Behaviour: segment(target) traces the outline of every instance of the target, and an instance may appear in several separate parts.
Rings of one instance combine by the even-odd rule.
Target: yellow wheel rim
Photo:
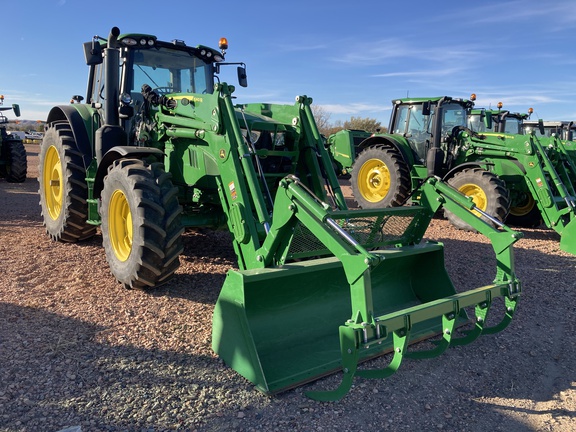
[[[536,204],[536,203],[533,197],[529,195],[523,205],[512,207],[510,209],[510,213],[511,215],[521,217],[519,216],[524,216],[530,213]]]
[[[461,193],[468,197],[471,197],[473,201],[477,208],[485,212],[487,208],[488,204],[488,200],[486,195],[484,191],[478,185],[469,183],[461,186],[458,189]],[[473,213],[480,217],[482,216],[477,212],[473,211]]]
[[[43,165],[43,174],[42,178],[43,184],[43,190],[48,214],[53,220],[57,220],[60,215],[63,205],[63,189],[62,191],[63,181],[62,166],[58,151],[55,146],[50,146],[45,155]]]
[[[110,200],[108,219],[110,243],[117,259],[123,262],[127,260],[131,252],[133,235],[132,226],[132,218],[129,204],[125,195],[121,190],[115,190]]]
[[[391,184],[391,176],[388,167],[380,159],[370,159],[361,166],[358,175],[358,188],[363,198],[370,202],[376,203],[384,199],[389,192]]]

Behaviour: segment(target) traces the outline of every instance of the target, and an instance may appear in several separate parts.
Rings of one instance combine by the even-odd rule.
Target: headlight
[[[131,95],[128,93],[125,92],[120,95],[120,101],[122,104],[129,105],[132,101]]]

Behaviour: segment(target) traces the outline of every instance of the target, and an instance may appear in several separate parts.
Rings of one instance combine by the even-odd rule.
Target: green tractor
[[[576,129],[576,125],[571,121],[545,121],[541,120],[531,120],[523,122],[522,133],[528,134],[532,132],[541,137],[552,137],[553,134],[563,141],[574,141],[574,130]]]
[[[373,208],[402,205],[427,177],[436,176],[447,182],[466,196],[471,197],[479,208],[496,219],[520,226],[531,227],[543,222],[561,235],[560,249],[576,254],[576,242],[572,241],[576,227],[572,222],[576,213],[575,202],[576,168],[567,145],[555,136],[550,138],[540,137],[533,132],[527,135],[509,134],[502,131],[513,125],[515,130],[519,120],[526,121],[521,114],[515,122],[503,122],[508,116],[486,110],[472,110],[472,101],[444,98],[395,99],[388,134],[371,134],[355,146],[356,156],[351,168],[351,185],[355,199],[362,208]],[[342,154],[354,151],[342,133],[340,143],[328,139],[333,157],[336,151]],[[469,225],[449,211],[445,211],[446,216],[454,226],[460,229],[471,229]],[[474,125],[487,132],[478,132],[465,125]]]
[[[524,129],[523,125],[530,117],[533,112],[533,108],[529,108],[528,113],[511,112],[507,110],[502,110],[503,105],[501,101],[497,103],[498,110],[488,109],[471,109],[468,120],[468,128],[476,132],[483,133],[487,133],[492,132],[496,133],[517,134],[523,134]]]
[[[20,109],[18,104],[14,104],[10,107],[3,107],[4,98],[3,94],[0,98],[0,177],[6,179],[6,181],[14,183],[20,183],[25,181],[27,173],[27,162],[26,151],[22,140],[17,135],[7,133],[6,127],[1,125],[8,123],[8,118],[1,111],[13,110],[16,117],[20,117]]]
[[[218,50],[203,46],[190,47],[181,41],[164,42],[148,34],[122,34],[114,27],[107,39],[97,37],[83,45],[89,72],[86,98],[74,96],[75,103],[51,108],[40,153],[39,182],[40,204],[46,230],[54,240],[76,242],[93,236],[99,225],[110,271],[124,287],[151,288],[167,282],[178,267],[184,229],[190,226],[228,229],[239,267],[229,271],[214,309],[212,340],[214,351],[229,365],[269,395],[308,382],[335,371],[343,371],[342,383],[336,390],[307,393],[316,400],[337,400],[346,394],[355,375],[377,378],[392,375],[404,357],[426,358],[440,355],[448,346],[469,343],[479,336],[503,330],[511,320],[522,288],[515,274],[512,244],[521,236],[502,225],[497,230],[476,215],[475,203],[434,177],[426,180],[420,189],[418,206],[365,210],[347,210],[345,200],[312,114],[310,97],[298,96],[292,105],[258,103],[233,105],[234,87],[218,80],[221,67],[236,64],[240,86],[247,83],[244,63],[224,63],[225,39]],[[443,205],[460,216],[490,239],[497,260],[494,283],[458,294],[445,269],[442,243],[421,241],[433,215]],[[396,352],[391,367],[378,371],[355,371],[359,362],[390,351]],[[440,344],[430,352],[406,352],[410,343],[442,334]],[[484,319],[494,303],[503,305],[503,319],[491,327]],[[453,328],[471,322],[472,327],[465,337],[457,338]]]
[[[554,146],[560,149],[560,151],[565,152],[573,164],[576,164],[576,143],[574,135],[574,131],[576,130],[576,124],[572,121],[544,121],[540,119],[535,121],[524,121],[522,125],[522,133],[528,134],[533,133],[539,137],[546,137],[550,139],[554,142]]]

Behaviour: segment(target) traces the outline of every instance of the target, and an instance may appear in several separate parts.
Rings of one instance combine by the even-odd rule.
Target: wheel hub
[[[488,204],[488,199],[483,189],[477,185],[472,183],[468,183],[461,186],[458,190],[467,197],[471,197],[476,207],[481,210],[485,212],[487,208]],[[472,212],[480,217],[481,215],[477,212]]]
[[[123,262],[127,260],[130,255],[132,248],[133,231],[132,226],[132,217],[128,201],[124,193],[120,190],[116,190],[111,197],[109,211],[109,229],[110,243],[115,254],[118,260]]]
[[[370,202],[379,202],[388,194],[391,184],[391,176],[388,167],[380,159],[371,159],[362,165],[358,177],[358,185],[360,192],[365,199]]]
[[[58,219],[62,210],[63,200],[63,194],[62,187],[63,181],[62,166],[58,151],[54,146],[50,146],[47,151],[44,159],[43,172],[43,187],[47,210],[50,217],[54,220]]]

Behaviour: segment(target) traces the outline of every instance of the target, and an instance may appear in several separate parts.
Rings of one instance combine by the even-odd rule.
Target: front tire
[[[504,181],[494,174],[483,169],[477,168],[467,168],[457,173],[447,181],[449,184],[463,194],[472,198],[475,205],[479,209],[502,222],[505,220],[509,210],[509,195]],[[472,227],[453,214],[453,213],[445,209],[445,215],[452,225],[459,229],[469,231],[475,231]],[[491,225],[496,225],[488,219],[482,218]],[[482,216],[477,211],[477,216]]]
[[[26,151],[22,141],[20,140],[6,139],[2,141],[2,158],[8,163],[2,169],[0,173],[1,176],[6,178],[6,181],[13,183],[21,183],[25,181],[27,173],[27,164]]]
[[[179,256],[183,250],[181,235],[184,230],[180,221],[181,208],[177,198],[177,190],[170,181],[171,175],[165,172],[161,163],[148,164],[136,159],[117,160],[109,167],[102,192],[101,216],[102,222],[101,228],[106,256],[112,273],[118,281],[128,288],[146,289],[157,286],[167,281],[179,267]]]
[[[50,126],[46,132],[41,145],[39,160],[39,190],[41,211],[46,231],[54,241],[75,242],[91,238],[96,232],[96,226],[87,223],[88,215],[88,187],[85,179],[86,173],[82,155],[79,151],[71,129],[69,123],[59,123]]]
[[[381,145],[377,145],[367,148],[358,155],[352,167],[351,181],[352,193],[361,208],[368,209],[401,206],[410,195],[411,183],[409,169],[398,150],[392,147]]]

